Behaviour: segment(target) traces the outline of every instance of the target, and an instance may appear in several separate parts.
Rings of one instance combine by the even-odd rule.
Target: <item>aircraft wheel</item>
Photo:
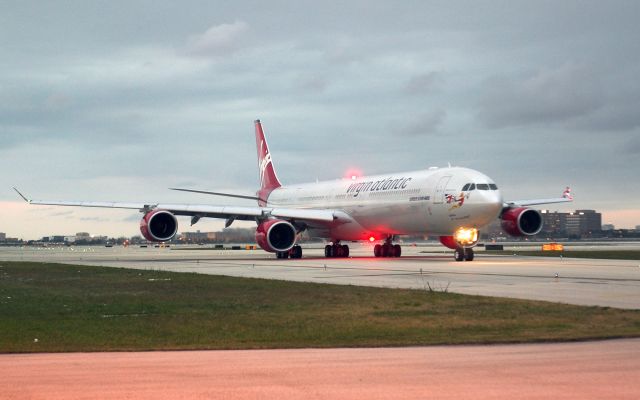
[[[382,255],[382,246],[380,244],[376,244],[374,247],[374,256],[377,257],[381,257]]]
[[[297,245],[295,245],[290,251],[290,257],[293,259],[298,259],[302,257],[302,250],[301,246]]]
[[[287,259],[289,256],[289,252],[282,252],[278,251],[277,253],[276,251],[276,257],[279,259]]]
[[[325,257],[329,258],[333,256],[333,247],[330,245],[326,245],[325,248]]]
[[[401,255],[401,246],[397,244],[395,245],[393,245],[393,256],[396,257],[400,257]]]
[[[347,258],[349,257],[349,246],[347,245],[342,245],[342,257]]]
[[[334,243],[332,251],[333,253],[333,257],[339,258],[342,257],[342,249],[341,245],[335,244]]]
[[[381,252],[381,257],[389,257],[390,250],[390,246],[385,243],[386,244],[382,245]]]
[[[464,260],[464,249],[460,248],[456,248],[454,252],[454,257],[455,261],[459,262]]]
[[[465,249],[464,260],[467,261],[473,261],[474,257],[474,252],[472,248],[467,248],[469,249]]]

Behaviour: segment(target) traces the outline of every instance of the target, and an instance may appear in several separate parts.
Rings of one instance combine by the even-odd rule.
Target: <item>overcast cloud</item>
[[[14,236],[36,237],[49,233],[73,234],[77,231],[135,234],[137,228],[129,213],[95,210],[32,210],[19,203],[10,187],[15,184],[34,197],[67,199],[214,202],[221,200],[165,190],[173,185],[252,193],[258,184],[252,120],[262,118],[280,178],[287,183],[341,177],[351,166],[372,173],[418,169],[450,163],[481,170],[496,180],[508,199],[557,196],[565,185],[572,185],[577,199],[569,208],[592,208],[605,212],[605,221],[628,227],[639,225],[637,176],[640,171],[640,24],[640,3],[633,1],[497,1],[485,3],[470,1],[232,2],[186,1],[167,4],[150,1],[59,1],[53,2],[3,1],[0,17],[0,202],[0,230]],[[219,227],[206,222],[199,229]]]

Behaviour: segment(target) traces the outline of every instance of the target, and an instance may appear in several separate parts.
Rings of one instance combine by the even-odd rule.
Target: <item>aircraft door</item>
[[[439,180],[435,188],[434,194],[433,197],[433,204],[440,204],[444,203],[445,199],[445,189],[448,183],[451,178],[451,176],[444,176],[439,179]]]

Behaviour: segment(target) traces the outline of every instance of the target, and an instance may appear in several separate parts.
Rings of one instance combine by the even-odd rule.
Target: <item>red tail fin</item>
[[[260,183],[260,189],[257,196],[263,199],[267,199],[268,195],[275,189],[281,187],[281,184],[276,175],[272,160],[263,131],[260,120],[255,120],[255,131],[257,151]]]

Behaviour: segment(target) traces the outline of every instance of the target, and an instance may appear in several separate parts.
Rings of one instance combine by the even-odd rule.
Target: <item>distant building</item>
[[[2,242],[6,241],[6,233],[2,232],[0,232],[0,241]]]
[[[610,231],[615,230],[615,226],[612,224],[603,224],[602,227],[602,231]]]
[[[535,237],[542,238],[564,238],[569,237],[578,238],[589,238],[602,236],[602,231],[607,228],[602,226],[602,214],[592,210],[577,210],[574,212],[561,212],[545,210],[539,210],[543,220],[543,226],[541,232]],[[481,230],[484,239],[512,238],[504,232],[501,226],[501,220],[498,219]]]
[[[640,225],[636,225],[635,227],[635,231],[638,232],[640,232]]]
[[[203,232],[199,231],[193,232],[183,232],[181,235],[182,240],[189,242],[201,242],[214,241],[216,238],[216,232]]]
[[[77,232],[75,236],[76,241],[89,240],[91,240],[91,235],[87,232]]]
[[[576,210],[576,211],[568,214],[566,218],[566,233],[573,236],[589,236],[600,233],[602,226],[602,216],[594,210]]]
[[[551,212],[547,210],[541,210],[541,214],[543,219],[543,227],[541,233],[544,235],[559,235],[566,234],[567,216],[570,214],[561,212]]]

